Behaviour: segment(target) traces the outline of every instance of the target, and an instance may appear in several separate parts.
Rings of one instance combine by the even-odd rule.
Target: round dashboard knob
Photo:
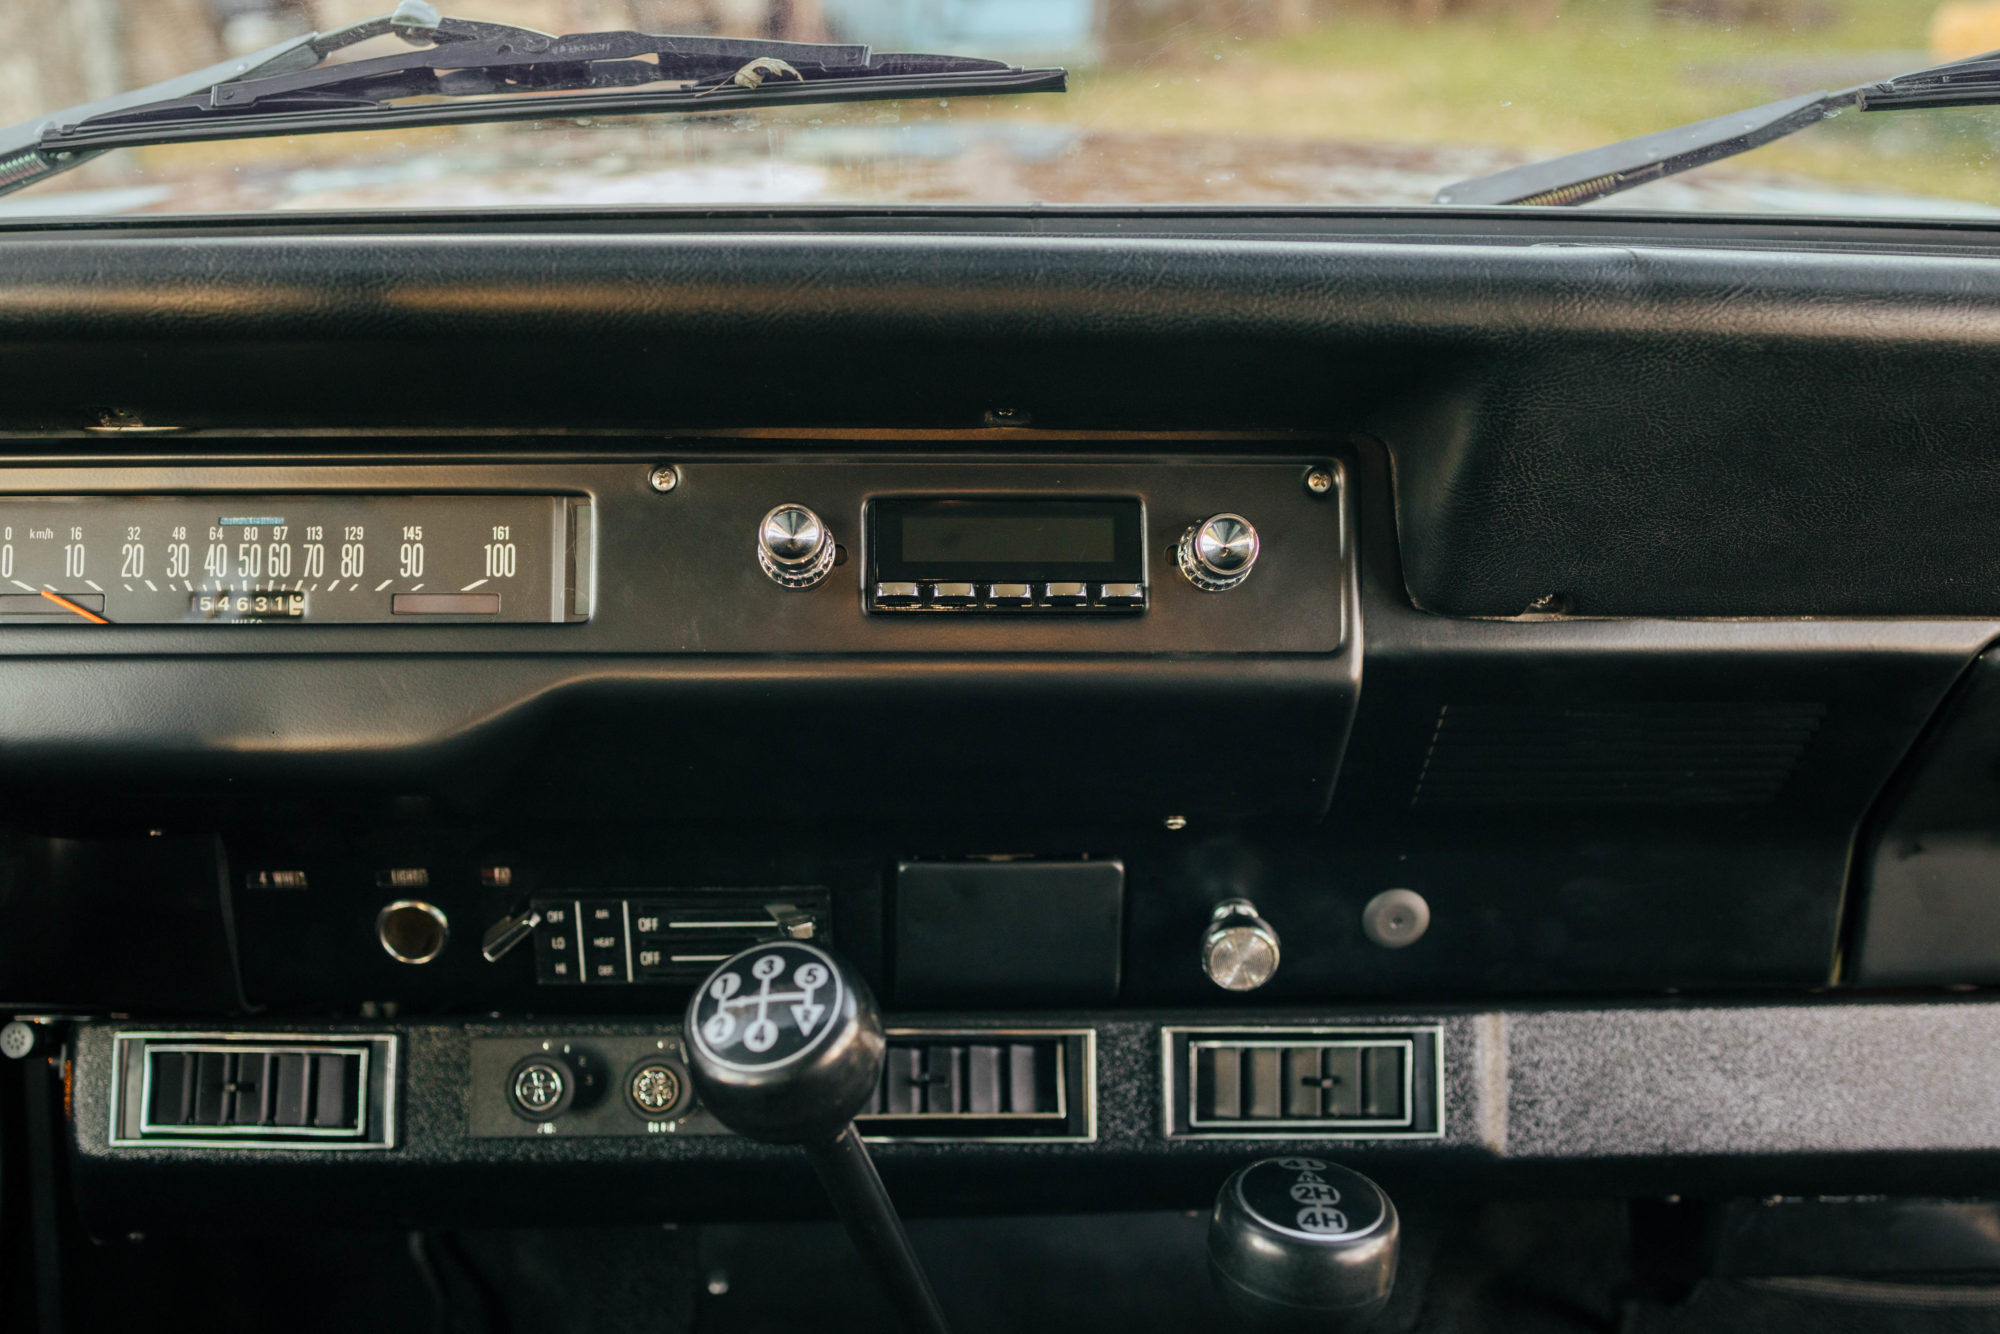
[[[836,555],[836,545],[824,523],[814,511],[802,505],[788,503],[777,506],[765,515],[758,528],[757,555],[760,566],[770,579],[787,589],[808,589],[820,583],[832,569]]]
[[[1279,939],[1274,929],[1258,914],[1254,904],[1241,898],[1225,900],[1216,905],[1202,945],[1202,967],[1209,978],[1222,988],[1233,991],[1252,991],[1268,982],[1278,969],[1280,958]]]
[[[537,1053],[519,1060],[508,1075],[507,1092],[510,1105],[517,1115],[532,1121],[551,1121],[568,1109],[577,1098],[580,1075],[576,1065],[562,1055],[551,1053]]]
[[[1248,577],[1259,555],[1260,541],[1256,528],[1240,515],[1225,513],[1212,516],[1188,528],[1182,537],[1177,550],[1177,561],[1182,574],[1193,586],[1204,591],[1219,592],[1234,588]]]

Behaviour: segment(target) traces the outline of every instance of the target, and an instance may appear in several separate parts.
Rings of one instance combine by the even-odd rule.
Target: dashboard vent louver
[[[1772,702],[1659,702],[1605,706],[1447,705],[1441,709],[1412,798],[1413,808],[1546,807],[1720,807],[1761,805],[1776,799],[1792,775],[1827,712],[1824,704]]]
[[[393,1144],[395,1038],[384,1034],[326,1037],[159,1032],[119,1034],[116,1039],[111,1144],[221,1148],[388,1148]]]
[[[1242,1138],[1404,1138],[1436,1136],[1441,1130],[1441,1032],[1435,1028],[1252,1028],[1169,1028],[1163,1031],[1168,1135],[1181,1137]]]
[[[1094,1035],[1088,1030],[897,1030],[890,1031],[883,1079],[857,1122],[864,1136],[875,1139],[1016,1140],[1082,1140],[1094,1138]]]

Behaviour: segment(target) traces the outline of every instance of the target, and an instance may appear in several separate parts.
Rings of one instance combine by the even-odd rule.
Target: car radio
[[[1144,505],[1136,496],[1083,499],[973,499],[900,497],[874,499],[869,506],[869,610],[899,613],[996,613],[1135,614],[1146,610],[1148,599]]]

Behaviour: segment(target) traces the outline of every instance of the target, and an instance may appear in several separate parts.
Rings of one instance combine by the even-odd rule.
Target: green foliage
[[[1797,0],[1767,22],[1714,22],[1662,13],[1651,0],[1568,0],[1559,4],[1465,4],[1425,21],[1386,5],[1336,4],[1305,30],[1281,37],[1255,37],[1238,30],[1176,27],[1151,40],[1122,44],[1101,68],[1080,71],[1068,99],[1042,113],[1094,129],[1510,146],[1536,157],[1576,150],[1820,88],[1845,86],[1931,63],[1926,48],[1934,0]],[[1887,115],[1854,114],[1737,160],[1736,166],[2000,204],[1991,155],[2000,136],[2000,111],[1958,110]]]

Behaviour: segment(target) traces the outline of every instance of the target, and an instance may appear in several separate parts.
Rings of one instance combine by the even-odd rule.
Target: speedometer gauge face
[[[575,601],[570,557],[576,502],[549,496],[219,495],[186,496],[0,497],[0,624],[391,623],[560,622],[570,618]]]

